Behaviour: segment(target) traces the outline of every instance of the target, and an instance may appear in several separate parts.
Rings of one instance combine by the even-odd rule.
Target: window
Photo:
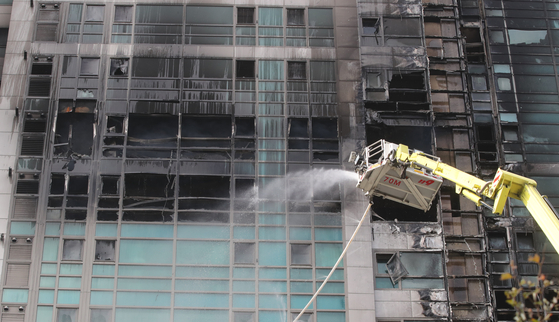
[[[380,289],[388,288],[419,289],[429,288],[432,289],[444,289],[442,265],[442,257],[440,253],[412,252],[398,252],[390,254],[376,254],[376,268],[377,272],[375,280],[375,288]]]
[[[115,261],[115,240],[97,240],[96,243],[95,256],[95,260],[98,261]]]
[[[187,6],[186,13],[186,33],[185,44],[204,44],[229,45],[233,45],[233,7],[205,6]]]
[[[50,42],[58,40],[58,27],[60,14],[59,7],[59,3],[41,3],[38,15],[35,36],[35,41],[48,41]]]
[[[255,61],[251,61],[237,60],[236,63],[236,77],[239,78],[255,78]]]
[[[291,80],[295,80],[302,79],[302,80],[306,79],[306,63],[304,62],[288,62],[288,79]]]
[[[65,239],[63,245],[63,246],[62,260],[82,260],[83,245],[84,241],[85,240],[75,239]]]
[[[68,23],[66,29],[66,34],[64,42],[69,43],[102,43],[104,14],[105,7],[101,5],[85,5],[85,16],[83,13],[83,4],[70,4],[68,16]]]
[[[113,76],[128,76],[129,66],[129,59],[127,58],[113,58],[112,60],[111,58],[110,75]]]
[[[255,244],[253,243],[235,243],[234,245],[235,247],[234,252],[235,250],[234,258],[235,264],[254,264],[255,260]]]
[[[384,17],[382,18],[366,18],[362,19],[362,26],[363,46],[422,46],[422,30],[420,20],[420,18],[385,17]]]
[[[133,6],[120,6],[116,5],[115,10],[114,23],[112,28],[111,43],[130,43],[132,39],[132,28]]]
[[[57,322],[76,322],[78,321],[77,317],[78,311],[78,309],[65,309],[59,308],[57,314]]]
[[[312,246],[309,244],[291,244],[291,265],[312,265]]]
[[[375,18],[363,18],[362,20],[363,34],[366,35],[378,35],[380,31],[380,21],[382,20]]]
[[[254,8],[237,8],[237,24],[254,24]]]
[[[305,13],[304,9],[287,9],[287,25],[290,26],[296,26],[305,25]]]
[[[99,69],[99,63],[100,59],[98,58],[82,58],[80,71],[80,75],[94,76],[98,75]]]

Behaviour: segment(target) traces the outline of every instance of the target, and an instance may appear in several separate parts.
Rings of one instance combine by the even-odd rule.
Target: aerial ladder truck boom
[[[536,188],[537,183],[533,180],[501,169],[498,170],[493,180],[487,182],[444,163],[437,157],[429,155],[417,150],[410,150],[407,146],[380,140],[365,148],[361,154],[351,152],[350,161],[355,163],[359,179],[357,187],[362,189],[370,198],[377,196],[427,211],[436,195],[442,185],[443,178],[456,184],[456,193],[460,194],[474,202],[478,206],[484,206],[491,209],[493,213],[498,214],[502,213],[508,197],[521,200],[559,254],[559,216],[549,201],[538,192]],[[484,202],[484,198],[493,200],[492,206]]]

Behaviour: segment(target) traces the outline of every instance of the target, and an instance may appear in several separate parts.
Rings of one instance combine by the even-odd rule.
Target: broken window
[[[130,114],[128,121],[128,131],[127,144],[131,146],[136,146],[140,147],[145,146],[155,147],[159,148],[164,147],[177,147],[178,121],[178,117],[173,115],[141,114]],[[129,153],[141,153],[141,150],[131,150],[134,152],[126,152]],[[169,153],[165,154],[170,157]]]
[[[405,289],[424,288],[444,288],[443,279],[442,257],[440,253],[410,252],[398,252],[393,254],[376,254],[377,272],[375,282],[376,288],[401,288]]]
[[[484,281],[480,279],[475,279],[455,278],[453,279],[448,279],[449,287],[449,296],[451,302],[480,303],[484,303],[486,299],[485,296],[485,285]]]
[[[237,24],[254,24],[254,8],[237,8]]]
[[[366,46],[422,46],[420,19],[418,18],[404,18],[400,17],[396,18],[388,17],[383,17],[382,19],[376,18],[365,18],[362,20],[363,32],[363,44]]]
[[[466,43],[465,48],[467,61],[471,63],[474,62],[485,62],[485,56],[484,47],[482,42],[479,28],[466,28],[462,27],[461,30],[462,35],[465,37]]]
[[[239,78],[255,78],[255,61],[251,61],[237,60],[236,63],[236,77]]]
[[[364,18],[362,19],[363,33],[365,35],[378,35],[380,31],[380,19],[374,18]]]
[[[312,265],[312,246],[309,244],[291,244],[291,265]]]
[[[234,246],[234,260],[235,264],[254,264],[255,260],[255,244],[253,243],[235,243]]]
[[[74,113],[59,113],[57,119],[56,126],[54,151],[56,155],[69,157],[69,162],[75,162],[74,158],[83,155],[91,155],[93,142],[94,116],[90,111],[83,113],[78,111],[79,107],[75,107]]]
[[[111,58],[110,75],[113,76],[128,76],[129,60],[128,58],[113,58],[112,60]]]
[[[116,241],[114,240],[97,240],[96,243],[95,256],[95,260],[98,261],[115,261],[115,245]]]
[[[63,260],[82,260],[82,256],[84,240],[76,239],[65,239],[63,243],[62,261]]]
[[[101,194],[104,195],[118,195],[119,193],[119,183],[120,177],[118,176],[102,176],[101,179],[102,185],[101,190]]]
[[[304,9],[287,9],[287,24],[288,26],[301,25],[305,25],[304,13],[305,13]]]

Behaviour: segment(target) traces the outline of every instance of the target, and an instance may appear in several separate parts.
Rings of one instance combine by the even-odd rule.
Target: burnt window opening
[[[100,59],[98,58],[82,58],[81,63],[80,71],[80,75],[89,76],[97,76],[99,73],[99,65]]]
[[[178,121],[178,117],[173,115],[151,114],[130,114],[128,120],[128,133],[127,144],[133,146],[146,146],[169,147],[177,147]]]
[[[431,288],[444,289],[443,278],[443,261],[441,253],[409,252],[396,252],[389,254],[376,254],[376,273],[375,286],[377,289],[388,288],[403,288],[408,289],[412,288],[416,289]]]
[[[101,179],[101,183],[102,185],[101,190],[101,194],[104,195],[118,195],[119,193],[119,185],[120,177],[118,176],[102,176]]]
[[[51,175],[50,194],[53,195],[60,195],[64,194],[65,188],[65,178],[64,174],[57,174],[53,173]]]
[[[156,197],[163,198],[161,197],[174,198],[174,181],[175,177],[171,175],[161,174],[126,173],[125,176],[125,190],[124,197],[143,197],[154,198]]]
[[[309,138],[308,123],[309,123],[307,118],[290,118],[288,122],[288,136],[291,138]]]
[[[123,132],[124,117],[111,116],[107,116],[107,133],[116,134],[124,133]]]
[[[174,219],[173,212],[167,211],[140,211],[134,210],[136,211],[124,211],[122,219],[123,221],[142,222],[172,222]]]
[[[69,177],[68,188],[68,195],[86,195],[88,194],[89,186],[89,177],[87,176],[71,176]]]
[[[192,197],[199,198],[197,197],[216,198],[230,198],[230,176],[179,176],[179,197]]]
[[[100,221],[118,221],[118,211],[111,211],[101,210],[97,212],[97,220]]]
[[[217,212],[202,212],[191,211],[187,212],[178,212],[178,222],[186,222],[207,223],[229,223],[229,213]]]
[[[287,9],[287,25],[290,26],[304,26],[305,24],[305,10],[303,9]]]
[[[378,111],[398,111],[429,110],[425,77],[425,71],[400,71],[385,70],[381,71],[366,71],[365,107]]]
[[[110,75],[113,76],[127,76],[129,71],[129,59],[127,58],[114,58],[112,59],[111,60],[110,71]]]
[[[67,220],[74,220],[79,221],[86,220],[87,216],[87,211],[85,210],[70,209],[66,209],[64,213],[64,219]]]
[[[495,136],[494,131],[492,125],[486,125],[476,124],[475,127],[476,137],[478,141],[477,147],[480,161],[497,161],[497,148],[495,144]]]
[[[381,23],[380,19],[376,18],[363,18],[362,20],[363,34],[366,35],[378,35],[380,31],[380,27]]]
[[[52,71],[52,63],[46,63],[48,64],[40,63],[34,63],[32,66],[31,70],[31,74],[34,75],[51,75]]]
[[[57,118],[56,127],[54,151],[56,155],[69,157],[73,159],[76,153],[78,158],[81,155],[91,155],[93,142],[94,118],[94,114],[90,113],[59,113]]]
[[[232,129],[231,118],[219,116],[209,117],[184,116],[182,120],[182,127],[181,134],[182,138],[231,138],[232,134]]]
[[[114,240],[97,240],[96,242],[95,255],[95,260],[98,261],[115,261],[115,247],[116,241]]]
[[[237,24],[253,24],[255,23],[254,16],[254,8],[237,8]]]
[[[302,80],[307,78],[306,75],[306,63],[304,62],[288,62],[288,79],[291,80]]]
[[[485,55],[484,48],[481,37],[480,30],[479,28],[474,28],[468,27],[470,28],[460,27],[461,34],[465,37],[465,42],[466,42],[465,46],[466,56],[468,62],[485,62]]]
[[[254,137],[255,135],[255,119],[253,118],[236,118],[235,121],[235,136],[237,137],[241,136],[246,137]]]
[[[238,198],[251,198],[255,190],[255,180],[253,179],[235,179],[235,197]]]
[[[321,138],[326,139],[338,139],[338,120],[334,118],[312,118],[312,135],[313,139]]]
[[[240,60],[236,60],[236,77],[239,78],[255,78],[255,61]]]

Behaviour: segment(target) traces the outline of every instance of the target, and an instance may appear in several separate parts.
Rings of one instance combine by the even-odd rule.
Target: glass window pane
[[[230,231],[229,226],[201,226],[203,225],[189,226],[182,225],[177,228],[177,238],[202,239],[230,239]]]
[[[78,309],[58,309],[57,316],[57,322],[77,322],[77,317]]]
[[[63,250],[62,259],[65,260],[81,260],[82,258],[83,244],[84,240],[70,239],[65,239],[63,245]]]
[[[179,23],[179,24],[183,22],[183,6],[181,5],[170,6],[146,5],[136,5],[136,23],[165,23],[170,24]]]
[[[229,242],[213,241],[177,241],[177,263],[182,264],[196,264],[219,265],[229,265]]]
[[[91,309],[90,322],[112,322],[112,310],[110,309]],[[111,297],[112,299],[112,294]]]
[[[292,244],[291,247],[291,264],[294,265],[311,265],[312,263],[311,254],[312,256],[312,246],[309,244]]]
[[[401,261],[408,271],[410,276],[442,276],[442,257],[440,253],[411,253],[405,252],[401,254],[400,259]]]
[[[83,266],[82,264],[61,264],[60,267],[60,274],[65,275],[81,275]]]
[[[90,304],[93,305],[97,305],[112,306],[113,302],[113,294],[115,294],[111,291],[91,291],[90,296]]]
[[[341,310],[345,309],[345,297],[343,296],[318,296],[317,299],[317,308],[320,309],[328,309],[333,310],[331,309]]]
[[[98,75],[99,65],[99,58],[82,58],[80,72],[81,75],[90,75],[95,76],[93,75]]]
[[[259,25],[276,26],[282,26],[283,24],[283,9],[281,8],[259,8],[259,17],[258,19]]]
[[[235,252],[234,256],[235,255],[234,259],[236,264],[253,264],[255,261],[255,244],[253,243],[235,243]]]
[[[168,309],[157,309],[135,308],[116,308],[116,314],[115,321],[122,322],[127,322],[150,321],[170,321],[171,317],[170,310]]]
[[[186,24],[233,24],[233,7],[203,6],[187,6],[186,13]]]
[[[86,21],[93,21],[102,22],[104,19],[104,6],[92,6],[88,5],[86,8]]]
[[[227,294],[212,293],[208,294],[199,293],[195,294],[189,293],[177,293],[175,296],[175,301],[173,305],[183,307],[197,307],[220,308],[229,308],[229,295]]]
[[[305,14],[304,9],[287,9],[287,24],[288,26],[297,25],[305,25],[304,12]]]
[[[115,259],[115,241],[113,240],[96,240],[95,260],[101,260],[114,261]]]
[[[171,225],[165,225],[143,224],[122,224],[121,229],[121,237],[134,237],[157,238],[172,238],[174,233],[174,227]]]
[[[75,305],[79,304],[80,296],[80,291],[64,291],[60,290],[58,291],[57,300],[57,304],[71,304]]]
[[[119,265],[118,272],[118,276],[139,276],[162,277],[172,277],[172,268],[169,266],[143,266],[133,265]]]
[[[34,235],[35,233],[35,222],[12,222],[10,228],[10,234],[13,235]]]
[[[82,15],[82,11],[83,5],[81,4],[70,4],[67,21],[70,23],[73,22],[81,22]]]
[[[117,284],[117,290],[151,290],[160,291],[171,290],[172,286],[172,281],[168,279],[149,279],[141,278],[143,279],[133,278],[119,278]]]
[[[94,289],[113,289],[114,285],[114,279],[112,278],[92,278],[92,284],[91,288]]]
[[[4,289],[3,291],[2,298],[2,302],[11,303],[27,303],[28,297],[28,290],[26,289]]]
[[[115,14],[114,21],[117,22],[132,22],[133,8],[132,6],[115,6]]]
[[[315,265],[318,267],[333,267],[335,263],[341,254],[343,248],[342,244],[324,243],[316,243],[315,246]],[[339,263],[339,267],[343,267],[343,260]]]
[[[39,290],[39,294],[38,303],[41,304],[53,304],[54,302],[54,290]]]
[[[332,27],[333,27],[333,22],[332,9],[313,9],[309,8],[308,10],[309,22],[309,26]]]
[[[120,240],[120,262],[125,263],[153,263],[168,264],[172,263],[173,253],[172,255],[173,241],[151,240]]]
[[[51,306],[38,306],[37,309],[37,322],[52,322],[53,307]]]
[[[174,321],[194,321],[215,322],[228,321],[229,312],[225,310],[186,310],[174,309]]]
[[[81,277],[59,277],[59,281],[58,284],[59,288],[81,288]]]
[[[117,292],[116,305],[129,306],[171,306],[171,293],[155,292]],[[145,320],[145,318],[141,318],[140,320]],[[118,317],[116,321],[120,321]]]
[[[286,266],[286,243],[259,242],[259,264],[265,266]]]

